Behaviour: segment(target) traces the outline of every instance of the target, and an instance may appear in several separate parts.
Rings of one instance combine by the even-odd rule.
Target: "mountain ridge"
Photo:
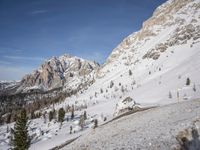
[[[88,78],[88,80],[93,80],[92,77],[89,77],[90,73],[91,73],[99,67],[98,63],[83,59],[75,56],[70,56],[69,54],[65,54],[58,57],[52,57],[46,60],[40,65],[38,69],[33,70],[33,72],[29,74],[27,74],[21,79],[19,89],[18,87],[17,92],[27,92],[27,91],[36,89],[40,90],[45,91],[64,86],[70,82],[70,80],[80,80],[83,82],[84,78]],[[75,83],[77,84],[81,84],[80,81],[79,83]]]

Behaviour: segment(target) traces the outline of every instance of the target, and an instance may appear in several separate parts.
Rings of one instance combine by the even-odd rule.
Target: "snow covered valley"
[[[28,122],[28,132],[31,138],[30,150],[66,149],[73,150],[95,150],[100,149],[107,150],[111,149],[120,150],[124,149],[143,150],[170,150],[168,149],[180,150],[180,146],[179,135],[186,131],[186,139],[194,143],[197,148],[192,150],[199,150],[199,137],[197,136],[200,132],[200,0],[169,0],[156,9],[151,18],[145,21],[141,29],[137,32],[133,33],[123,40],[112,52],[105,63],[101,66],[94,62],[84,60],[80,58],[67,55],[56,57],[46,61],[36,71],[24,77],[22,81],[10,83],[2,82],[3,93],[7,90],[19,92],[19,98],[26,94],[24,101],[20,99],[24,107],[28,106],[32,106],[33,111],[27,110],[29,119]],[[19,103],[13,95],[10,96],[16,101],[7,101],[3,94],[1,106],[3,114],[4,122],[0,127],[0,149],[9,149],[15,122],[10,121],[6,124],[9,115],[15,121],[17,111],[12,110],[13,106]],[[63,118],[59,119],[58,115],[64,111]],[[30,95],[32,93],[37,95],[34,100]],[[193,128],[198,133],[193,137]],[[6,110],[6,106],[9,107],[12,102],[12,107]],[[50,100],[53,96],[57,98],[51,101]],[[38,93],[42,91],[47,94]]]

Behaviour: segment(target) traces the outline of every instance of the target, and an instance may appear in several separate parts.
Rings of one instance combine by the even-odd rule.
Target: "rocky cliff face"
[[[123,40],[113,51],[109,57],[104,65],[105,66],[111,63],[116,66],[119,66],[119,61],[117,60],[122,60],[121,64],[129,65],[134,64],[138,62],[140,58],[150,58],[155,60],[159,58],[161,54],[170,47],[178,45],[187,44],[188,40],[192,40],[195,45],[200,37],[200,23],[199,21],[200,17],[199,13],[200,7],[200,0],[170,0],[160,6],[154,11],[153,16],[143,23],[141,30],[132,34]],[[105,71],[105,69],[102,70]]]
[[[90,78],[87,80],[92,80],[93,78],[89,75],[100,66],[97,63],[81,59],[81,58],[69,56],[70,55],[64,55],[59,57],[54,57],[50,59],[45,61],[39,68],[32,73],[25,76],[23,78],[21,81],[21,85],[19,89],[19,91],[21,90],[26,91],[36,89],[47,90],[64,86],[64,85],[68,86],[69,83],[76,82],[76,85],[81,84],[80,81],[84,80],[84,78]]]

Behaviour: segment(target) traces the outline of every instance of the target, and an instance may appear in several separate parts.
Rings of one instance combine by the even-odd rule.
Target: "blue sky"
[[[54,56],[59,56],[66,53],[88,59],[103,63],[111,52],[125,37],[141,28],[142,22],[150,17],[157,6],[158,6],[167,0],[0,0],[0,80],[19,80],[24,74],[29,73],[34,69],[36,69],[44,60]]]

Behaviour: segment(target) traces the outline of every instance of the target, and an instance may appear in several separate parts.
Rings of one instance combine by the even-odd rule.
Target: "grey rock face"
[[[93,71],[99,67],[97,63],[81,59],[81,58],[69,56],[70,55],[65,55],[58,57],[54,57],[46,61],[36,70],[32,73],[25,76],[23,78],[21,81],[21,89],[30,88],[41,88],[45,90],[56,88],[63,86],[64,84],[73,80],[77,81],[77,83],[80,78],[83,78],[87,76]]]
[[[133,33],[127,37],[116,47],[108,58],[104,66],[108,64],[115,63],[125,55],[129,54],[133,59],[136,53],[142,53],[138,52],[138,49],[146,44],[146,42],[156,37],[157,35],[162,34],[164,30],[168,29],[170,36],[164,40],[159,42],[159,39],[156,43],[152,43],[152,47],[148,49],[144,49],[143,59],[148,58],[155,60],[159,58],[163,52],[164,52],[170,47],[183,44],[187,44],[187,40],[188,41],[192,39],[195,43],[199,38],[199,19],[200,17],[196,14],[199,14],[200,6],[200,0],[170,0],[158,7],[154,12],[151,18],[150,18],[144,22],[142,28],[137,32]],[[129,64],[132,64],[131,61],[128,60]],[[190,21],[186,18],[191,18],[191,21]],[[172,28],[177,27],[174,29]],[[131,60],[135,61],[134,59]]]

